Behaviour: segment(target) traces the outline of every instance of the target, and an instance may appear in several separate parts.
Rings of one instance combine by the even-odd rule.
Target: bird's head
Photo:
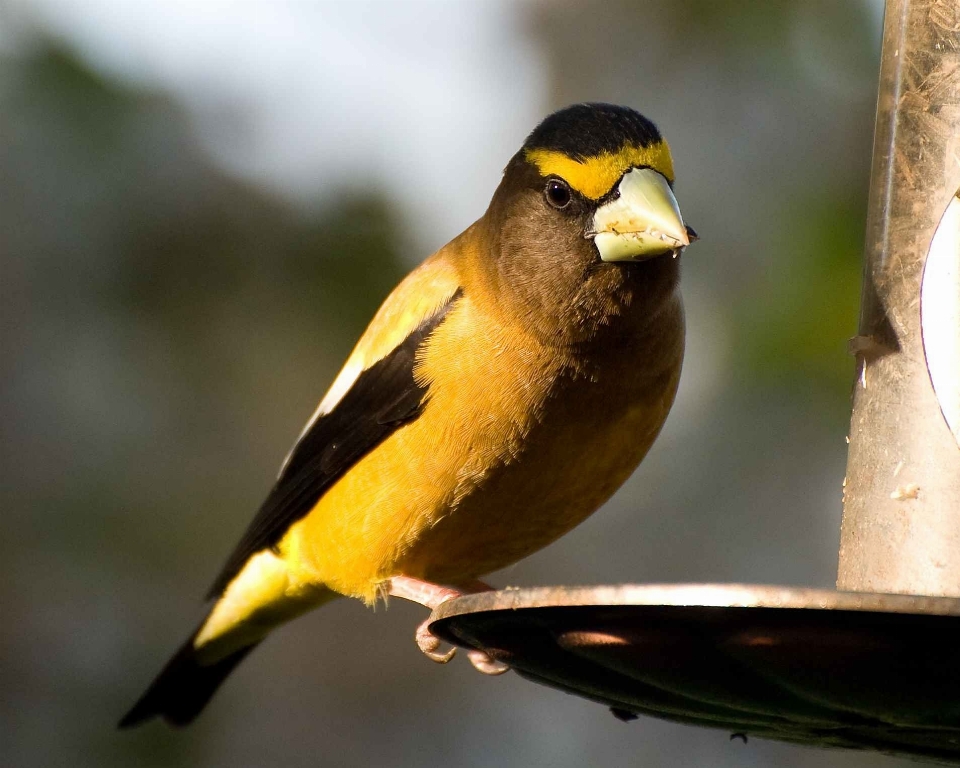
[[[685,226],[672,187],[674,179],[673,159],[668,145],[652,122],[630,108],[605,104],[578,104],[551,114],[534,129],[505,172],[506,180],[541,195],[543,207],[559,225],[594,243],[598,258],[605,262],[640,261],[669,253],[677,255],[697,236]]]
[[[578,104],[551,114],[535,128],[509,164],[485,218],[491,229],[489,237],[496,239],[501,286],[541,306],[559,301],[565,304],[588,291],[607,294],[618,285],[658,284],[662,293],[675,283],[677,271],[674,259],[697,235],[684,224],[673,189],[674,171],[670,149],[654,124],[632,109],[606,104]]]

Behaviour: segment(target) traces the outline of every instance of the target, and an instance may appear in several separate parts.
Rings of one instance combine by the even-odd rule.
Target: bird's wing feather
[[[422,263],[399,284],[381,306],[304,428],[290,452],[284,460],[279,473],[281,477],[302,440],[320,417],[331,412],[362,372],[397,348],[420,324],[440,310],[460,286],[458,277],[442,250]]]
[[[284,463],[276,483],[211,588],[208,597],[219,597],[252,555],[278,543],[291,525],[306,516],[325,492],[357,462],[401,426],[418,417],[428,398],[428,385],[418,381],[413,373],[419,348],[440,323],[461,294],[455,274],[443,263],[431,258],[404,280],[382,306]]]

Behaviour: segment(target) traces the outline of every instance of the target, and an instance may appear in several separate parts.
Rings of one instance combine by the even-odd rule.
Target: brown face
[[[529,326],[534,333],[561,343],[579,343],[594,337],[602,327],[616,331],[619,324],[642,320],[642,315],[655,313],[660,301],[671,294],[678,277],[677,247],[675,240],[657,238],[653,246],[629,231],[630,226],[649,229],[652,216],[626,197],[623,189],[637,169],[629,166],[622,170],[608,161],[599,171],[607,173],[601,184],[583,170],[588,164],[557,155],[558,161],[544,168],[529,159],[529,150],[522,150],[510,162],[485,218],[497,260],[497,293],[519,315],[538,319]],[[607,233],[619,241],[614,243],[616,260],[604,261],[604,252],[597,242],[598,221],[623,221],[618,230]],[[645,184],[651,176],[664,182],[652,181],[653,192],[669,188],[662,174],[651,169],[641,169],[650,176],[640,176]],[[562,169],[576,181],[576,185],[554,171]],[[597,190],[610,183],[602,195]],[[634,188],[626,191],[636,197]]]

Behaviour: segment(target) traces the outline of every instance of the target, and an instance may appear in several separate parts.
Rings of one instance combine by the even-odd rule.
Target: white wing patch
[[[284,460],[280,470],[282,475],[299,443],[321,417],[332,412],[363,371],[391,352],[396,347],[427,318],[435,314],[460,287],[457,274],[444,257],[444,252],[455,245],[454,241],[422,264],[402,281],[382,305],[314,413],[304,427],[293,447]]]
[[[343,367],[319,405],[302,430],[293,446],[284,459],[279,471],[278,476],[282,475],[299,443],[320,417],[331,412],[354,383],[364,369],[361,362],[351,360]]]

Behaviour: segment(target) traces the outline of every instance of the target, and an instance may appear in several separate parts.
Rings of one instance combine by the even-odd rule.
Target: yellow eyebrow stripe
[[[526,159],[537,167],[543,176],[559,176],[574,189],[589,199],[597,200],[608,193],[628,169],[637,166],[647,166],[661,173],[672,183],[674,176],[673,161],[668,145],[664,140],[647,147],[627,145],[615,153],[605,152],[581,161],[573,159],[561,151],[544,149],[530,149],[525,152]]]

